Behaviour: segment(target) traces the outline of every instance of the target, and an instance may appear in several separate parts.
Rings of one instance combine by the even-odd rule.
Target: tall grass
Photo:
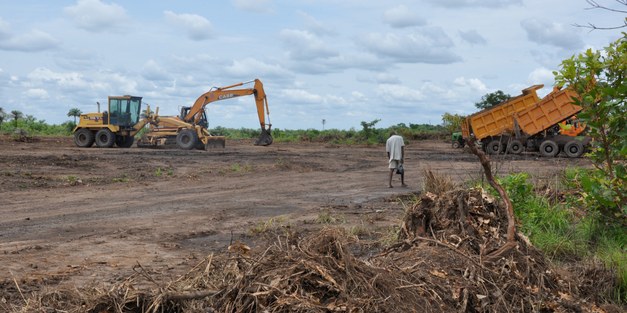
[[[612,297],[616,300],[623,303],[627,302],[627,233],[620,221],[609,219],[598,210],[590,209],[582,198],[586,195],[581,193],[580,183],[586,176],[586,171],[578,170],[567,170],[564,175],[562,193],[569,195],[557,203],[553,203],[545,196],[536,194],[527,174],[523,173],[513,174],[500,178],[499,181],[507,191],[512,201],[516,217],[519,222],[519,229],[526,235],[536,247],[540,249],[550,258],[557,261],[568,261],[589,259],[602,261],[607,267],[616,270],[618,282],[617,289]]]

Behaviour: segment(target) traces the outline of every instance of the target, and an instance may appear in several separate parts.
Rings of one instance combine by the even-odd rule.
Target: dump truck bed
[[[533,136],[559,123],[580,112],[583,108],[573,103],[573,97],[577,97],[577,93],[569,89],[560,90],[556,89],[544,97],[541,101],[530,107],[515,114],[515,119],[521,131],[528,136]]]
[[[519,112],[523,111],[539,102],[540,98],[537,95],[536,90],[542,88],[544,85],[535,85],[528,88],[524,89],[522,94],[496,106],[478,112],[468,117],[462,124],[462,132],[465,138],[469,137],[471,129],[476,139],[480,140],[492,136],[498,136],[507,133],[512,133],[514,129],[514,115]]]

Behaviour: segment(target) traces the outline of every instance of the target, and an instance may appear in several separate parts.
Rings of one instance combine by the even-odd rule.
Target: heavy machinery
[[[569,123],[574,115],[580,112],[582,108],[572,103],[572,98],[578,96],[573,90],[556,88],[541,100],[537,96],[535,90],[544,87],[541,85],[536,85],[524,90],[522,95],[498,105],[481,111],[466,118],[462,123],[463,138],[467,141],[472,136],[482,144],[483,150],[490,154],[508,153],[513,154],[519,154],[526,150],[539,151],[541,155],[551,157],[563,150],[568,157],[580,157],[591,139],[584,136],[579,136],[586,126],[573,123],[570,127],[559,127]]]
[[[530,107],[540,101],[540,99],[537,94],[537,90],[543,88],[543,85],[535,85],[523,90],[521,95],[515,97],[495,106],[483,110],[469,116],[462,121],[462,136],[467,143],[471,135],[477,140],[481,142],[484,148],[489,146],[492,141],[499,140],[502,134],[510,132],[513,128],[513,115]]]
[[[127,96],[112,96],[108,97],[108,110],[101,113],[93,113],[81,114],[79,123],[73,130],[75,144],[79,147],[91,147],[95,142],[98,147],[107,148],[114,146],[114,144],[122,148],[128,148],[132,146],[134,142],[134,136],[148,123],[150,119],[145,117],[140,119],[141,105],[142,97]],[[147,111],[151,111],[148,107]]]
[[[225,147],[225,138],[221,136],[212,136],[208,130],[208,123],[205,111],[206,105],[213,102],[243,96],[254,95],[261,131],[260,135],[254,144],[265,146],[272,144],[271,127],[269,120],[269,110],[266,96],[262,82],[258,78],[251,81],[239,83],[223,87],[213,87],[207,92],[198,97],[192,106],[181,108],[180,116],[154,116],[149,126],[149,130],[138,140],[138,147],[153,147],[175,139],[177,145],[183,149]],[[250,83],[254,83],[253,88],[236,88]],[[268,117],[268,123],[265,122]]]
[[[590,138],[586,136],[578,136],[585,130],[585,126],[577,121],[575,115],[582,111],[582,107],[573,103],[572,99],[578,97],[577,93],[570,89],[555,88],[538,103],[514,115],[514,137],[508,142],[508,153],[521,153],[513,145],[521,146],[520,151],[524,146],[538,150],[541,155],[548,157],[555,157],[561,150],[569,157],[580,157],[590,142]]]
[[[214,87],[199,97],[192,106],[182,108],[180,116],[159,116],[158,109],[153,113],[147,105],[145,113],[140,116],[142,98],[131,96],[109,97],[109,110],[102,113],[94,113],[82,114],[79,123],[74,130],[74,140],[76,145],[80,147],[90,147],[95,142],[98,147],[110,147],[114,145],[127,148],[133,145],[135,136],[148,124],[148,128],[137,143],[137,147],[154,147],[174,141],[181,149],[205,149],[225,146],[225,136],[214,136],[209,132],[205,106],[212,102],[248,95],[254,95],[261,129],[261,134],[254,144],[266,146],[272,144],[271,127],[269,120],[269,113],[266,95],[260,80],[255,80],[236,84],[224,87]],[[254,87],[238,89],[234,88],[254,82]]]

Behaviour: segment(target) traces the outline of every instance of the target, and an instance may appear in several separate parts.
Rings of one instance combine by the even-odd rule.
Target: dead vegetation
[[[355,254],[361,244],[357,237],[340,228],[327,228],[302,236],[290,233],[279,236],[265,247],[253,249],[239,242],[232,244],[227,253],[207,257],[184,275],[169,279],[139,265],[134,268],[135,274],[111,286],[69,290],[49,289],[28,293],[22,291],[18,282],[3,285],[1,308],[8,312],[87,312],[91,313],[120,312],[612,312],[620,308],[596,304],[590,296],[594,292],[589,275],[582,276],[579,282],[559,276],[540,253],[520,234],[516,234],[516,246],[498,259],[485,258],[507,242],[507,218],[499,203],[479,189],[453,189],[438,196],[428,193],[407,210],[396,242],[368,259]],[[598,277],[609,276],[601,267],[580,271]]]

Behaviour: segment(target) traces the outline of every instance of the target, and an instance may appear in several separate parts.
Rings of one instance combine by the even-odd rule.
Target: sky
[[[477,111],[474,105],[485,94],[499,90],[514,96],[533,84],[545,84],[539,96],[547,95],[554,83],[553,71],[558,70],[561,61],[587,49],[601,49],[621,37],[621,30],[591,30],[573,25],[617,26],[623,24],[624,14],[591,8],[585,0],[414,0],[398,1],[376,0],[233,0],[217,1],[167,0],[133,1],[111,0],[0,0],[0,106],[6,113],[15,110],[53,124],[73,120],[66,115],[72,107],[85,113],[97,111],[96,101],[105,104],[109,95],[140,95],[152,108],[159,107],[159,115],[177,115],[181,106],[188,106],[211,88],[260,79],[266,90],[273,129],[361,129],[361,123],[378,119],[377,128],[400,124],[441,124],[444,112],[465,115]],[[206,107],[211,127],[256,128],[258,124],[254,97],[248,96],[211,103]],[[603,6],[626,9],[615,0],[597,0]]]

